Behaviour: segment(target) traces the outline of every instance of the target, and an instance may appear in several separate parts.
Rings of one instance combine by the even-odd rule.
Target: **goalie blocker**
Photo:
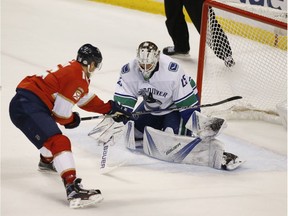
[[[216,139],[202,139],[198,136],[192,137],[176,135],[172,132],[169,132],[169,129],[165,131],[161,131],[150,127],[145,127],[143,138],[143,149],[144,153],[151,157],[161,160],[170,162],[206,166],[217,169],[233,170],[240,166],[244,161],[239,160],[238,156],[224,151],[224,146],[222,142]],[[139,147],[139,142],[135,143],[134,130],[134,121],[129,121],[124,128],[124,134],[123,134],[127,149],[128,148],[134,150]]]

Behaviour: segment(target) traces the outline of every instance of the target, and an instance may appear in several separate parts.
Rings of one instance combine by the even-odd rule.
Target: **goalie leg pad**
[[[181,136],[169,133],[162,131],[149,127],[145,127],[144,134],[143,145],[143,149],[144,153],[154,158],[170,162],[190,164],[196,165],[209,166],[214,168],[221,169],[222,156],[224,151],[222,145],[212,143],[203,141],[198,137],[193,137]],[[165,137],[165,139],[162,138]]]
[[[135,150],[138,148],[142,148],[143,146],[143,141],[142,143],[143,138],[143,134],[134,127],[134,121],[128,121],[125,125],[123,129],[123,134],[124,142],[127,148],[131,150]]]
[[[208,166],[212,168],[218,169],[222,169],[223,158],[224,148],[224,144],[218,140],[214,139],[213,140],[209,140],[209,142],[205,142],[209,145],[209,159]]]
[[[198,136],[202,139],[212,139],[214,138],[221,133],[223,129],[227,127],[227,124],[225,120],[220,118],[214,117],[208,117],[197,111],[194,111],[193,113],[187,122],[185,126],[188,129],[192,131],[194,135]]]
[[[125,125],[123,129],[123,134],[124,142],[127,148],[133,150],[137,149],[136,148],[135,142],[134,127],[134,121],[128,121]]]

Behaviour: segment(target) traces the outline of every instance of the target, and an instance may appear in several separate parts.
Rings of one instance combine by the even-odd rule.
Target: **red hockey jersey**
[[[47,71],[47,75],[41,76],[34,75],[25,77],[19,84],[17,88],[27,89],[37,95],[47,106],[51,111],[56,121],[61,124],[64,125],[73,121],[72,108],[76,104],[82,109],[87,111],[100,113],[104,114],[108,113],[111,109],[110,103],[104,103],[98,96],[94,94],[89,92],[89,86],[90,82],[82,68],[81,64],[73,60],[66,66],[58,65],[56,71]]]

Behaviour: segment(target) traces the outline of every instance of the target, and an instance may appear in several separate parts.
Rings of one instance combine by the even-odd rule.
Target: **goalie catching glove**
[[[123,106],[119,103],[112,100],[110,100],[111,108],[110,112],[107,114],[112,115],[113,120],[116,122],[126,122],[130,119],[132,119],[132,115],[128,108]]]

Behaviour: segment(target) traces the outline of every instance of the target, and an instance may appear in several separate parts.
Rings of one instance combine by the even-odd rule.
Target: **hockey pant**
[[[176,134],[183,135],[191,135],[191,131],[190,131],[186,129],[179,111],[174,111],[167,114],[161,115],[155,115],[149,114],[141,115],[136,119],[134,120],[135,124],[135,127],[139,132],[144,133],[144,127],[149,126],[159,130],[166,130],[166,128],[172,128],[174,133]],[[134,112],[141,111],[145,111],[144,107],[144,103],[141,103]]]

